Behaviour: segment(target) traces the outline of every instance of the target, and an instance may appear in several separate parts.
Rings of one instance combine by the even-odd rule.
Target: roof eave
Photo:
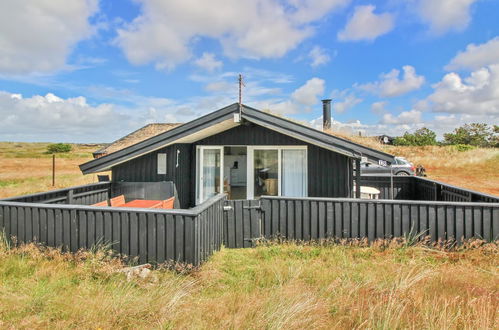
[[[152,151],[167,145],[168,141],[178,139],[209,126],[226,120],[232,118],[232,114],[238,111],[238,104],[236,103],[209,114],[150,138],[118,151],[90,161],[80,165],[79,167],[83,174],[87,174],[99,172],[107,170],[124,158],[134,158]]]
[[[326,148],[353,158],[359,159],[362,157],[366,157],[376,161],[381,160],[393,163],[394,156],[350,141],[331,135],[286,119],[245,106],[243,107],[243,118],[249,121],[260,125],[264,124],[269,128],[276,130],[280,129],[289,131],[288,135],[304,140],[304,139],[316,141],[311,143],[322,147],[327,144]],[[289,132],[296,132],[292,135]],[[323,143],[316,143],[319,141]]]

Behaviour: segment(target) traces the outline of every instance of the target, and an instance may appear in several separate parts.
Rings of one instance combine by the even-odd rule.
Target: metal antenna
[[[239,74],[238,80],[239,86],[239,107],[240,117],[241,119],[242,111],[242,87],[245,87],[242,74]]]

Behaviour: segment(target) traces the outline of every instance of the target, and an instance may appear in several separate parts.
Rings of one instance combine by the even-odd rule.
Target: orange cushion
[[[163,204],[162,208],[165,209],[173,209],[174,207],[175,196],[170,198],[163,201]]]
[[[120,196],[115,197],[111,199],[110,198],[110,203],[112,207],[118,207],[124,204],[125,204],[125,199],[124,195],[120,195]]]
[[[108,201],[106,200],[104,201],[103,201],[90,205],[93,206],[106,206],[107,208],[108,204]]]

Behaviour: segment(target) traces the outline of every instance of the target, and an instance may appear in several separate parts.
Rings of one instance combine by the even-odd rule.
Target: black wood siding
[[[112,178],[114,182],[148,182],[173,181],[176,187],[181,208],[187,208],[192,205],[191,201],[190,186],[190,182],[191,144],[176,144],[153,152],[113,167],[112,172]],[[157,153],[167,153],[167,174],[163,175],[157,174]],[[180,151],[179,158],[179,165],[177,166],[177,151]]]
[[[316,146],[271,130],[253,124],[246,126],[239,126],[190,144],[176,144],[162,149],[113,167],[113,181],[144,182],[167,181],[174,181],[177,189],[181,207],[185,208],[193,206],[195,202],[195,191],[196,145],[203,145],[304,145],[308,147],[308,196],[313,197],[350,197],[352,188],[351,161],[348,157]],[[166,153],[168,164],[166,175],[157,175],[157,153]],[[176,166],[176,151],[180,149],[179,166]]]
[[[191,175],[195,174],[195,145],[280,145],[284,146],[293,145],[308,146],[308,193],[309,197],[350,197],[352,184],[352,165],[351,160],[347,157],[338,153],[309,144],[302,141],[257,125],[250,124],[239,126],[215,135],[208,137],[193,144],[192,157],[194,165],[191,169]],[[193,179],[191,199],[194,200],[195,188],[195,181]]]

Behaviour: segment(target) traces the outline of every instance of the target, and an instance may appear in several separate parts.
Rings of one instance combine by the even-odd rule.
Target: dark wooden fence
[[[450,201],[459,202],[476,202],[495,203],[499,203],[499,197],[482,193],[467,189],[420,177],[413,177],[414,191],[414,198],[418,200]]]
[[[424,178],[412,176],[393,176],[393,199],[400,200],[450,201],[453,202],[474,202],[499,203],[499,197],[482,193]],[[380,199],[392,199],[392,182],[390,176],[362,176],[361,181],[361,185],[374,187],[380,190]]]
[[[287,239],[306,240],[314,240],[332,238],[367,238],[371,241],[381,238],[389,238],[420,234],[431,237],[432,241],[454,239],[459,242],[463,238],[480,238],[490,241],[499,239],[499,203],[467,203],[391,200],[332,199],[328,198],[293,198],[265,196],[261,198],[261,202],[263,221],[263,234],[266,238],[281,236]]]
[[[29,203],[60,204],[90,205],[108,199],[110,196],[111,182],[101,182],[103,183],[98,183],[72,187],[68,188],[20,196],[2,199],[0,201],[7,201]]]
[[[172,181],[165,181],[161,182],[106,182],[90,184],[26,195],[2,199],[0,201],[6,201],[30,203],[59,204],[90,205],[100,202],[119,195],[125,195],[127,201],[138,199],[164,200],[173,196],[177,197],[176,187]],[[178,198],[176,198],[176,208],[179,208]]]
[[[224,215],[224,245],[229,248],[240,248],[253,247],[255,244],[255,239],[261,237],[261,213],[260,200],[230,200],[226,202],[226,211]]]
[[[408,176],[393,176],[393,195],[391,190],[392,186],[391,177],[389,176],[361,176],[361,186],[368,186],[373,187],[381,191],[379,197],[381,199],[389,199],[410,200],[414,199],[414,192],[413,188],[414,184],[414,177]]]
[[[155,194],[163,195],[168,191],[174,193],[175,189],[166,183],[155,183],[151,186],[144,183],[121,184],[101,183],[0,200],[0,230],[17,243],[38,242],[47,246],[60,247],[66,251],[75,251],[90,248],[100,244],[109,244],[117,253],[138,259],[138,263],[176,261],[198,265],[223,244],[230,248],[253,247],[256,239],[280,236],[285,238],[306,241],[333,238],[367,238],[371,241],[380,238],[388,238],[422,234],[436,240],[479,238],[491,241],[499,239],[499,199],[494,196],[483,194],[425,179],[413,177],[393,177],[395,200],[380,199],[376,200],[317,198],[262,197],[259,201],[251,200],[226,201],[224,195],[219,195],[192,209],[177,209],[169,210],[95,207],[87,205],[104,200],[115,194],[125,193],[134,198],[149,198]],[[391,193],[390,177],[362,177],[362,184],[377,187],[381,192],[381,198],[387,198]]]
[[[186,210],[163,210],[99,207],[72,205],[60,205],[4,201],[0,201],[0,230],[3,230],[8,238],[15,238],[16,243],[38,242],[47,246],[60,247],[64,250],[74,252],[80,249],[86,249],[101,244],[110,244],[115,251],[126,256],[137,257],[139,263],[149,262],[160,263],[169,260],[182,262],[198,265],[223,244],[223,208],[225,196],[219,195],[192,209]]]

